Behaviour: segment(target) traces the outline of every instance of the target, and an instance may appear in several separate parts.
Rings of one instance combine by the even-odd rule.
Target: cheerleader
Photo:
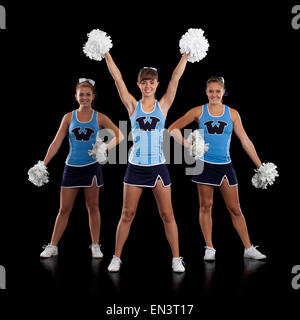
[[[78,109],[68,113],[62,119],[61,124],[55,137],[49,148],[44,160],[39,162],[36,166],[29,170],[29,180],[38,185],[48,182],[47,173],[47,166],[51,160],[58,151],[66,135],[69,135],[70,149],[67,157],[63,174],[60,195],[60,208],[55,223],[50,243],[44,247],[44,251],[40,255],[41,258],[48,258],[58,254],[58,244],[66,228],[73,205],[79,189],[83,188],[86,206],[89,217],[89,225],[92,243],[91,250],[93,258],[102,258],[103,254],[100,249],[99,241],[100,235],[100,214],[98,201],[99,197],[99,189],[103,184],[102,168],[94,154],[95,146],[102,150],[102,160],[105,158],[107,150],[111,149],[123,139],[122,133],[119,130],[105,114],[95,111],[92,106],[96,95],[95,86],[95,82],[90,79],[79,79],[76,89],[75,97],[79,105]],[[97,137],[100,129],[104,128],[110,129],[114,136],[108,144],[100,142]],[[39,172],[44,173],[39,176]],[[102,145],[99,147],[99,141]]]
[[[157,68],[149,67],[145,67],[140,70],[138,75],[137,84],[141,92],[142,98],[137,101],[128,91],[121,74],[110,53],[106,53],[105,57],[108,69],[116,84],[121,100],[126,108],[130,119],[133,137],[133,147],[129,157],[129,161],[124,180],[124,192],[122,212],[117,228],[116,235],[115,253],[108,268],[109,271],[114,272],[119,271],[121,264],[121,253],[128,236],[132,222],[135,216],[140,197],[144,188],[151,188],[153,192],[164,227],[165,233],[173,255],[172,264],[172,268],[174,272],[185,272],[182,259],[179,254],[178,235],[177,225],[174,216],[171,200],[171,193],[169,172],[165,163],[165,158],[162,150],[163,134],[164,126],[168,111],[174,100],[179,81],[185,69],[187,61],[187,54],[184,53],[173,73],[166,92],[159,101],[155,99],[155,93],[159,84]]]
[[[203,167],[203,171],[194,175],[191,180],[197,184],[200,205],[199,216],[199,220],[202,232],[206,243],[205,250],[204,260],[215,260],[215,255],[216,251],[212,242],[212,216],[213,196],[215,187],[219,188],[231,217],[232,222],[244,246],[244,257],[260,260],[267,257],[259,252],[251,243],[248,232],[246,222],[241,210],[238,191],[238,180],[230,158],[229,150],[232,131],[237,135],[244,149],[257,168],[263,167],[253,144],[248,137],[243,127],[239,113],[234,109],[223,104],[222,99],[225,93],[224,78],[212,77],[207,80],[206,87],[206,92],[209,103],[193,108],[182,117],[173,123],[168,129],[171,135],[179,142],[191,149],[192,154],[195,148],[191,143],[190,139],[184,139],[180,130],[195,120],[204,133],[204,137],[202,137],[208,148],[202,157],[197,168]]]

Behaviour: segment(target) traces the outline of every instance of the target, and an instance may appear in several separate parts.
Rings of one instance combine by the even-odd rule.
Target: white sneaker
[[[259,251],[255,248],[259,246],[255,246],[254,248],[253,244],[250,248],[244,250],[244,257],[247,258],[258,260],[261,260],[266,258],[266,256],[259,252]]]
[[[215,259],[215,255],[216,251],[215,249],[211,247],[205,246],[205,254],[203,259],[206,261],[214,261]]]
[[[49,244],[44,246],[43,247],[44,251],[40,254],[40,257],[43,258],[50,258],[50,257],[58,255],[58,248],[59,247],[55,246]]]
[[[185,270],[185,268],[183,264],[183,258],[181,257],[177,257],[172,259],[172,266],[173,272],[184,272]]]
[[[109,266],[108,267],[108,271],[111,272],[118,272],[120,270],[121,264],[122,263],[120,258],[119,258],[114,255],[111,261]]]
[[[92,254],[92,258],[101,258],[103,257],[103,253],[101,252],[100,245],[98,244],[93,244],[90,246]]]

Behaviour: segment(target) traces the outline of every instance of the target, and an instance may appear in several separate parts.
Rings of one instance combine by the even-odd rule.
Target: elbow
[[[178,131],[180,130],[173,124],[169,126],[167,130],[168,130],[168,131],[171,136],[175,136],[173,135]]]
[[[50,150],[56,153],[60,147],[61,143],[62,142],[59,142],[55,140],[50,144],[49,149]]]
[[[124,140],[124,136],[122,132],[119,130],[117,139],[119,144],[121,142]]]
[[[122,75],[120,71],[118,71],[114,73],[113,76],[114,79],[116,83],[117,83],[122,80]]]
[[[245,149],[250,148],[254,148],[254,146],[251,140],[247,137],[246,138],[242,138],[240,141],[243,148]]]
[[[173,126],[174,125],[170,125],[167,130],[168,130],[169,134],[171,135],[172,130],[174,129]]]

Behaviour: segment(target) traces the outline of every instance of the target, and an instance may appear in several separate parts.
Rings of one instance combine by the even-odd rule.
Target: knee
[[[227,207],[227,208],[230,213],[232,217],[238,217],[242,215],[242,213],[241,209],[239,205],[235,206],[233,206]]]
[[[135,210],[131,208],[123,208],[122,211],[121,217],[121,221],[125,223],[131,223],[133,220],[135,216],[136,210]]]
[[[206,199],[200,202],[200,214],[210,214],[212,209],[213,204],[213,200],[211,199]]]
[[[160,214],[161,218],[164,223],[171,223],[175,220],[174,215],[172,210],[167,210],[160,212]]]
[[[90,215],[98,214],[99,210],[98,202],[94,201],[96,202],[91,202],[87,203],[86,201],[86,206],[87,210]]]
[[[72,208],[71,206],[64,206],[60,207],[59,211],[59,215],[63,216],[67,216],[66,217],[70,215]]]

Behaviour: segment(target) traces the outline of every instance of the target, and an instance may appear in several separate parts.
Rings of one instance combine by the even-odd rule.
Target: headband
[[[94,88],[95,84],[95,81],[91,79],[81,78],[79,79],[79,83],[86,82],[86,81],[90,83]]]
[[[142,67],[144,68],[140,68],[142,69],[140,70],[149,69],[153,70],[157,72],[157,69],[153,67]]]

